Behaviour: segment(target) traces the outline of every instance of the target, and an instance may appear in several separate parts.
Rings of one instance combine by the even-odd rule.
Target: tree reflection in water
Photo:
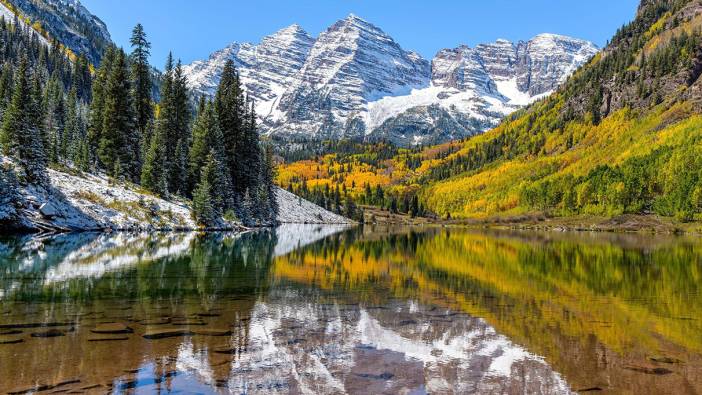
[[[702,337],[700,280],[702,244],[696,239],[634,235],[607,235],[476,231],[452,229],[326,229],[316,226],[235,235],[175,233],[148,235],[121,233],[110,235],[88,234],[0,240],[0,360],[14,362],[0,364],[0,390],[30,389],[42,385],[60,390],[90,387],[123,391],[135,388],[151,391],[168,389],[201,392],[352,392],[558,393],[597,388],[614,393],[694,393],[702,390]],[[115,329],[116,324],[129,329],[118,333],[100,333],[101,328]]]

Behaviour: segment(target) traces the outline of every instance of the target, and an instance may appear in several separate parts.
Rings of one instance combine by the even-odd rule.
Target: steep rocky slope
[[[86,9],[78,0],[4,0],[0,5],[1,14],[8,18],[13,18],[16,13],[29,20],[33,26],[37,21],[43,30],[50,37],[57,40],[76,54],[83,54],[94,64],[99,64],[104,48],[111,43],[111,38],[105,23]]]
[[[504,40],[471,48],[464,46],[440,51],[432,61],[404,49],[381,29],[353,14],[334,24],[315,39],[295,24],[263,39],[260,44],[234,43],[203,61],[199,61],[185,67],[191,88],[198,94],[213,95],[224,63],[231,58],[239,68],[246,91],[257,103],[257,109],[265,133],[286,140],[320,140],[332,138],[385,139],[404,145],[434,143],[475,134],[495,126],[505,115],[551,92],[581,65],[597,52],[597,48],[589,42],[551,34],[542,34],[527,42],[512,43]]]

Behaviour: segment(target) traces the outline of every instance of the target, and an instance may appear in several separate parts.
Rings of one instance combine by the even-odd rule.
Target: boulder
[[[51,219],[56,217],[59,216],[59,212],[56,206],[50,202],[49,202],[42,204],[39,209],[39,211],[44,218]]]

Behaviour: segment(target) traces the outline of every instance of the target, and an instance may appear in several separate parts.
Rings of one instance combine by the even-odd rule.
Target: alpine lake
[[[161,233],[157,234],[95,233],[0,238],[0,393],[75,393],[424,394],[697,394],[702,393],[702,238],[653,235],[481,230],[432,227],[403,228],[303,226],[286,225],[275,230],[236,234]]]

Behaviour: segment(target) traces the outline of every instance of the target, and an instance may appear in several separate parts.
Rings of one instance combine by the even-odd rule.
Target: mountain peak
[[[351,13],[343,20],[357,22],[357,21],[362,22],[368,22],[353,13]]]
[[[352,13],[350,13],[347,17],[339,21],[333,25],[330,29],[338,28],[342,26],[347,27],[363,30],[370,31],[376,34],[380,34],[385,35],[385,33],[379,28],[370,22]]]
[[[573,43],[586,44],[591,46],[596,47],[592,42],[585,40],[563,35],[551,33],[542,33],[533,37],[530,41],[535,42],[541,41],[542,42],[569,42]]]
[[[309,35],[299,24],[295,23],[291,25],[281,29],[277,31],[274,35],[300,35],[309,36]]]

